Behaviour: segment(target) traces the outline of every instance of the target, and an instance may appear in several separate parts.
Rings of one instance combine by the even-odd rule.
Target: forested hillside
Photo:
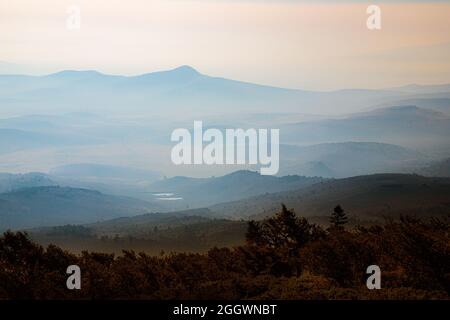
[[[309,223],[306,219],[298,217],[284,206],[279,213],[268,219],[247,224],[246,243],[230,248],[212,248],[206,253],[186,253],[150,255],[129,250],[119,255],[86,251],[77,255],[50,244],[46,249],[31,241],[26,234],[7,232],[0,239],[0,299],[224,299],[449,299],[450,289],[449,221],[434,219],[425,221],[405,216],[400,221],[389,221],[383,225],[345,229],[345,211],[336,208],[327,229]],[[81,290],[70,291],[65,288],[67,265],[78,264],[83,272]],[[365,284],[367,267],[374,264],[378,265],[382,272],[382,290],[368,290]]]

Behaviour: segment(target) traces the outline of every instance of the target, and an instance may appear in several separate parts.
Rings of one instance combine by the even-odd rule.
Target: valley
[[[378,225],[407,215],[424,219],[436,218],[445,220],[450,218],[450,178],[430,178],[414,175],[390,174],[379,174],[342,179],[332,179],[320,181],[304,187],[276,193],[266,193],[241,200],[217,204],[204,208],[165,212],[157,212],[118,218],[79,225],[62,225],[28,229],[32,238],[44,245],[52,243],[74,252],[86,250],[108,252],[119,254],[124,250],[132,250],[155,254],[163,252],[204,252],[213,247],[230,247],[240,245],[244,242],[248,221],[268,218],[281,209],[281,203],[294,210],[298,216],[307,218],[311,223],[315,223],[325,228],[329,225],[329,217],[333,208],[339,204],[343,206],[349,218],[348,227]]]
[[[0,230],[27,230],[39,242],[45,244],[55,243],[78,253],[84,249],[119,253],[125,248],[157,254],[162,250],[202,252],[214,246],[233,246],[242,244],[248,220],[260,220],[279,211],[282,203],[313,223],[326,227],[331,210],[339,203],[349,215],[349,226],[370,225],[403,215],[446,219],[450,211],[450,185],[449,181],[450,85],[412,85],[374,90],[350,89],[331,91],[313,91],[279,88],[205,75],[189,66],[182,66],[174,69],[133,76],[108,75],[97,71],[62,71],[44,76],[0,75],[0,100],[3,116],[0,121]],[[261,176],[258,165],[233,164],[215,165],[174,165],[171,160],[171,132],[177,128],[191,128],[193,122],[201,120],[206,133],[212,127],[223,133],[228,128],[258,128],[277,129],[280,133],[280,159],[278,176]]]

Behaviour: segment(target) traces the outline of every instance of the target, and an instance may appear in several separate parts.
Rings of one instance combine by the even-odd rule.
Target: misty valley
[[[374,90],[353,89],[321,92],[278,88],[207,76],[188,66],[137,76],[113,76],[94,71],[64,71],[44,76],[0,75],[0,215],[0,264],[16,268],[36,262],[41,268],[38,276],[48,280],[49,290],[30,289],[29,296],[77,298],[93,297],[194,299],[215,296],[223,299],[318,298],[343,298],[448,297],[448,229],[450,206],[450,85],[409,86]],[[260,174],[269,162],[199,161],[172,162],[173,144],[171,133],[180,128],[194,148],[190,131],[195,120],[201,119],[205,133],[213,129],[219,138],[228,128],[279,130],[279,169],[276,175]],[[71,262],[89,270],[83,293],[55,293],[59,262],[46,265],[48,261]],[[367,292],[359,287],[366,269],[375,262],[381,264],[387,290],[381,293]],[[12,274],[0,272],[0,280],[14,287],[23,282]],[[11,247],[24,256],[23,265],[7,255]],[[30,262],[22,248],[27,248],[38,259]],[[420,261],[425,267],[416,270],[411,261]],[[425,287],[414,280],[413,274],[420,274]],[[344,222],[335,217],[345,215]],[[0,284],[0,299],[4,293]]]
[[[165,250],[177,249],[176,236],[183,245],[200,241],[182,239],[182,229],[214,230],[213,224],[220,235],[210,234],[214,246],[226,228],[230,228],[230,245],[243,240],[241,220],[258,219],[276,211],[281,202],[295,209],[298,214],[323,222],[334,205],[341,204],[347,207],[355,223],[371,223],[383,217],[410,213],[421,216],[446,216],[448,209],[447,178],[450,174],[450,86],[409,86],[390,89],[318,92],[288,90],[205,76],[189,66],[132,77],[111,76],[93,71],[65,71],[45,76],[0,75],[2,112],[17,114],[0,119],[0,189],[0,229],[27,230],[36,235],[53,234],[48,228],[68,226],[67,233],[74,237],[71,226],[80,226],[81,233],[97,246],[101,239],[143,238],[148,242],[166,241]],[[202,132],[226,133],[227,128],[242,128],[240,133],[247,135],[251,128],[279,129],[279,173],[275,176],[263,176],[256,172],[262,167],[255,160],[247,164],[241,158],[237,164],[216,162],[176,164],[171,161],[174,146],[170,138],[174,129],[183,128],[189,134],[195,119],[203,119]],[[138,219],[127,227],[105,231],[91,226],[121,224],[134,219]],[[128,244],[111,246],[117,253]],[[32,113],[28,106],[36,106],[40,113]],[[146,221],[146,217],[160,217],[160,221]],[[164,219],[173,220],[174,225],[165,226]],[[253,142],[242,137],[240,145]],[[182,92],[179,102],[173,92]],[[147,244],[138,244],[144,251]],[[63,228],[56,232],[61,238]],[[216,244],[229,245],[224,240]],[[102,108],[109,105],[107,114]],[[137,96],[143,100],[129,100]]]

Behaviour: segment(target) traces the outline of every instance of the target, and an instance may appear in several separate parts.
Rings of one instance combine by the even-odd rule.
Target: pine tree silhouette
[[[343,229],[343,226],[348,222],[348,218],[345,212],[340,205],[337,205],[334,209],[329,221],[331,225],[331,228],[339,229]]]

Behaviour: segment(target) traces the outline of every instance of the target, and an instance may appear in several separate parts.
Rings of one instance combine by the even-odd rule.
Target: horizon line
[[[133,75],[117,74],[107,73],[93,69],[63,69],[54,72],[42,74],[12,73],[0,74],[1,77],[8,76],[41,77],[45,77],[52,76],[64,73],[90,73],[97,74],[102,76],[111,77],[135,78],[153,74],[174,72],[183,70],[188,71],[199,76],[203,76],[211,78],[221,79],[255,85],[265,87],[285,90],[300,91],[323,93],[330,92],[335,92],[351,90],[378,91],[386,90],[387,91],[415,86],[426,87],[450,85],[450,82],[427,84],[412,83],[391,87],[370,88],[358,87],[344,87],[339,89],[329,90],[313,90],[298,88],[293,88],[278,86],[263,84],[252,82],[226,78],[219,76],[208,75],[201,72],[196,68],[190,65],[185,64],[174,68],[151,71],[146,72]]]

